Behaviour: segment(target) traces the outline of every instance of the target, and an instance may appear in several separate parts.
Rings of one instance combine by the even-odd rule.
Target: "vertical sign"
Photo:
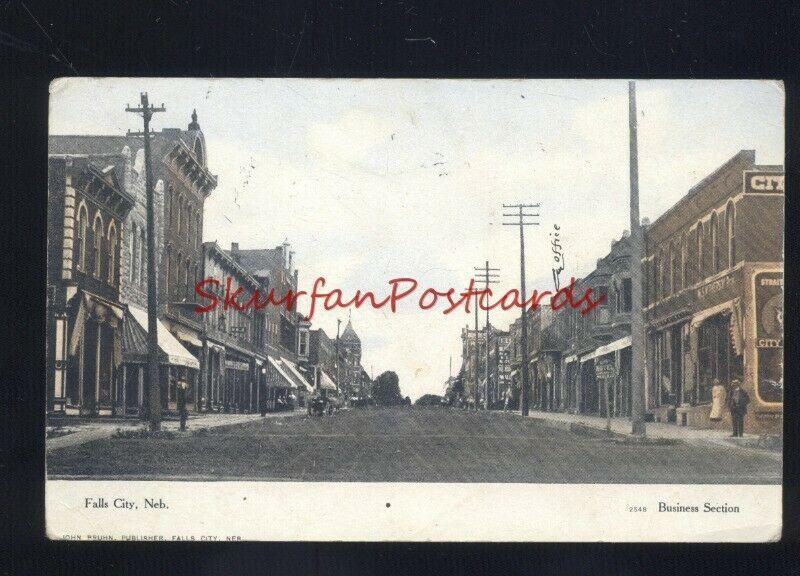
[[[756,348],[758,361],[758,372],[757,393],[763,402],[783,402],[783,272],[763,272],[755,275]]]

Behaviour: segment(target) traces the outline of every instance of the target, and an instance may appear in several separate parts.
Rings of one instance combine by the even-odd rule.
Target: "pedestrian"
[[[747,406],[749,402],[749,396],[746,391],[741,388],[741,383],[738,379],[734,379],[731,383],[731,392],[728,401],[728,406],[731,414],[733,430],[732,437],[742,437],[743,433],[744,421],[747,410]]]
[[[177,388],[177,405],[180,421],[180,431],[186,431],[186,424],[188,416],[187,405],[187,390],[188,386],[185,380],[181,379],[178,383]]]
[[[721,383],[719,379],[715,378],[713,381],[712,390],[712,404],[709,418],[713,421],[718,421],[722,419],[723,415],[723,409],[725,405],[726,395],[726,389]]]

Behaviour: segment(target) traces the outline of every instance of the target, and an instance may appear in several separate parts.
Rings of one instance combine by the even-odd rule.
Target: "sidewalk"
[[[128,430],[147,429],[148,423],[144,421],[118,420],[111,419],[71,424],[62,428],[69,433],[62,436],[46,439],[46,452],[66,447],[79,445],[112,436],[119,429]],[[191,413],[187,422],[188,432],[202,428],[212,428],[249,422],[261,419],[260,414]],[[268,413],[264,418],[274,418],[287,417],[306,414],[306,409],[298,409],[293,411]],[[179,420],[164,420],[161,425],[162,429],[175,432],[179,431]],[[48,426],[48,431],[53,427]]]
[[[646,422],[646,437],[682,441],[688,444],[697,445],[710,445],[749,450],[756,450],[760,453],[768,453],[782,457],[782,449],[777,449],[765,447],[761,437],[751,434],[746,434],[741,438],[732,438],[729,431],[710,429],[697,429],[668,423]],[[573,424],[581,425],[595,429],[606,430],[607,421],[605,417],[555,412],[545,412],[530,410],[529,417],[541,420],[556,427],[567,429]],[[611,418],[611,432],[627,436],[631,436],[631,422],[629,418]]]

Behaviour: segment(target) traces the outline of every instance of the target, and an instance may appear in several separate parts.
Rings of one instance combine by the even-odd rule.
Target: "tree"
[[[398,375],[392,371],[386,371],[379,375],[373,384],[373,389],[372,396],[378,406],[392,406],[399,405],[404,403],[404,399],[400,391]]]

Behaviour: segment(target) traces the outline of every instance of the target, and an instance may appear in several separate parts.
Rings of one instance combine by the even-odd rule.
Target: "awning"
[[[332,379],[322,370],[320,368],[320,377],[317,384],[319,389],[332,390],[337,390],[336,386]]]
[[[88,292],[82,291],[80,295],[80,300],[73,327],[68,349],[69,355],[75,355],[84,333],[84,327],[86,319],[90,319],[108,324],[115,328],[119,327],[124,317],[124,308],[119,304]],[[117,346],[115,340],[115,364],[120,360],[117,356]],[[119,332],[115,332],[116,339]]]
[[[125,337],[123,341],[123,353],[127,360],[146,360],[147,354],[146,340],[147,336],[148,317],[147,312],[134,306],[128,305],[128,319],[131,320],[129,327],[125,331]],[[162,355],[160,363],[199,369],[199,362],[167,329],[161,321],[157,319],[157,329],[158,345]],[[140,346],[144,341],[144,351]],[[144,358],[139,358],[144,352]],[[136,326],[131,323],[135,322]]]
[[[225,364],[225,368],[240,371],[249,371],[250,367],[248,363],[239,361],[229,360],[226,359]]]
[[[577,355],[574,355],[574,354],[564,358],[564,363],[567,364],[574,362],[577,360]]]
[[[690,324],[691,328],[696,328],[706,320],[711,317],[726,311],[732,312],[734,306],[738,298],[733,299],[698,313],[693,316]]]
[[[582,361],[599,357],[616,351],[631,346],[631,336],[626,336],[603,346],[599,347],[592,352],[581,358]]]
[[[293,378],[299,389],[303,389],[304,387],[307,391],[311,391],[314,389],[300,373],[294,363],[282,357],[281,358],[281,362],[283,366],[288,369],[286,371],[289,376]]]
[[[194,333],[177,326],[176,327],[176,337],[181,341],[192,345],[198,347],[202,347],[202,343],[199,337]]]
[[[272,369],[268,371],[268,382],[271,387],[278,388],[296,389],[297,387],[291,378],[286,373],[281,365],[280,360],[268,355],[268,361]]]
[[[208,347],[214,351],[218,352],[222,352],[226,349],[224,347],[209,340],[207,340],[207,343]]]

